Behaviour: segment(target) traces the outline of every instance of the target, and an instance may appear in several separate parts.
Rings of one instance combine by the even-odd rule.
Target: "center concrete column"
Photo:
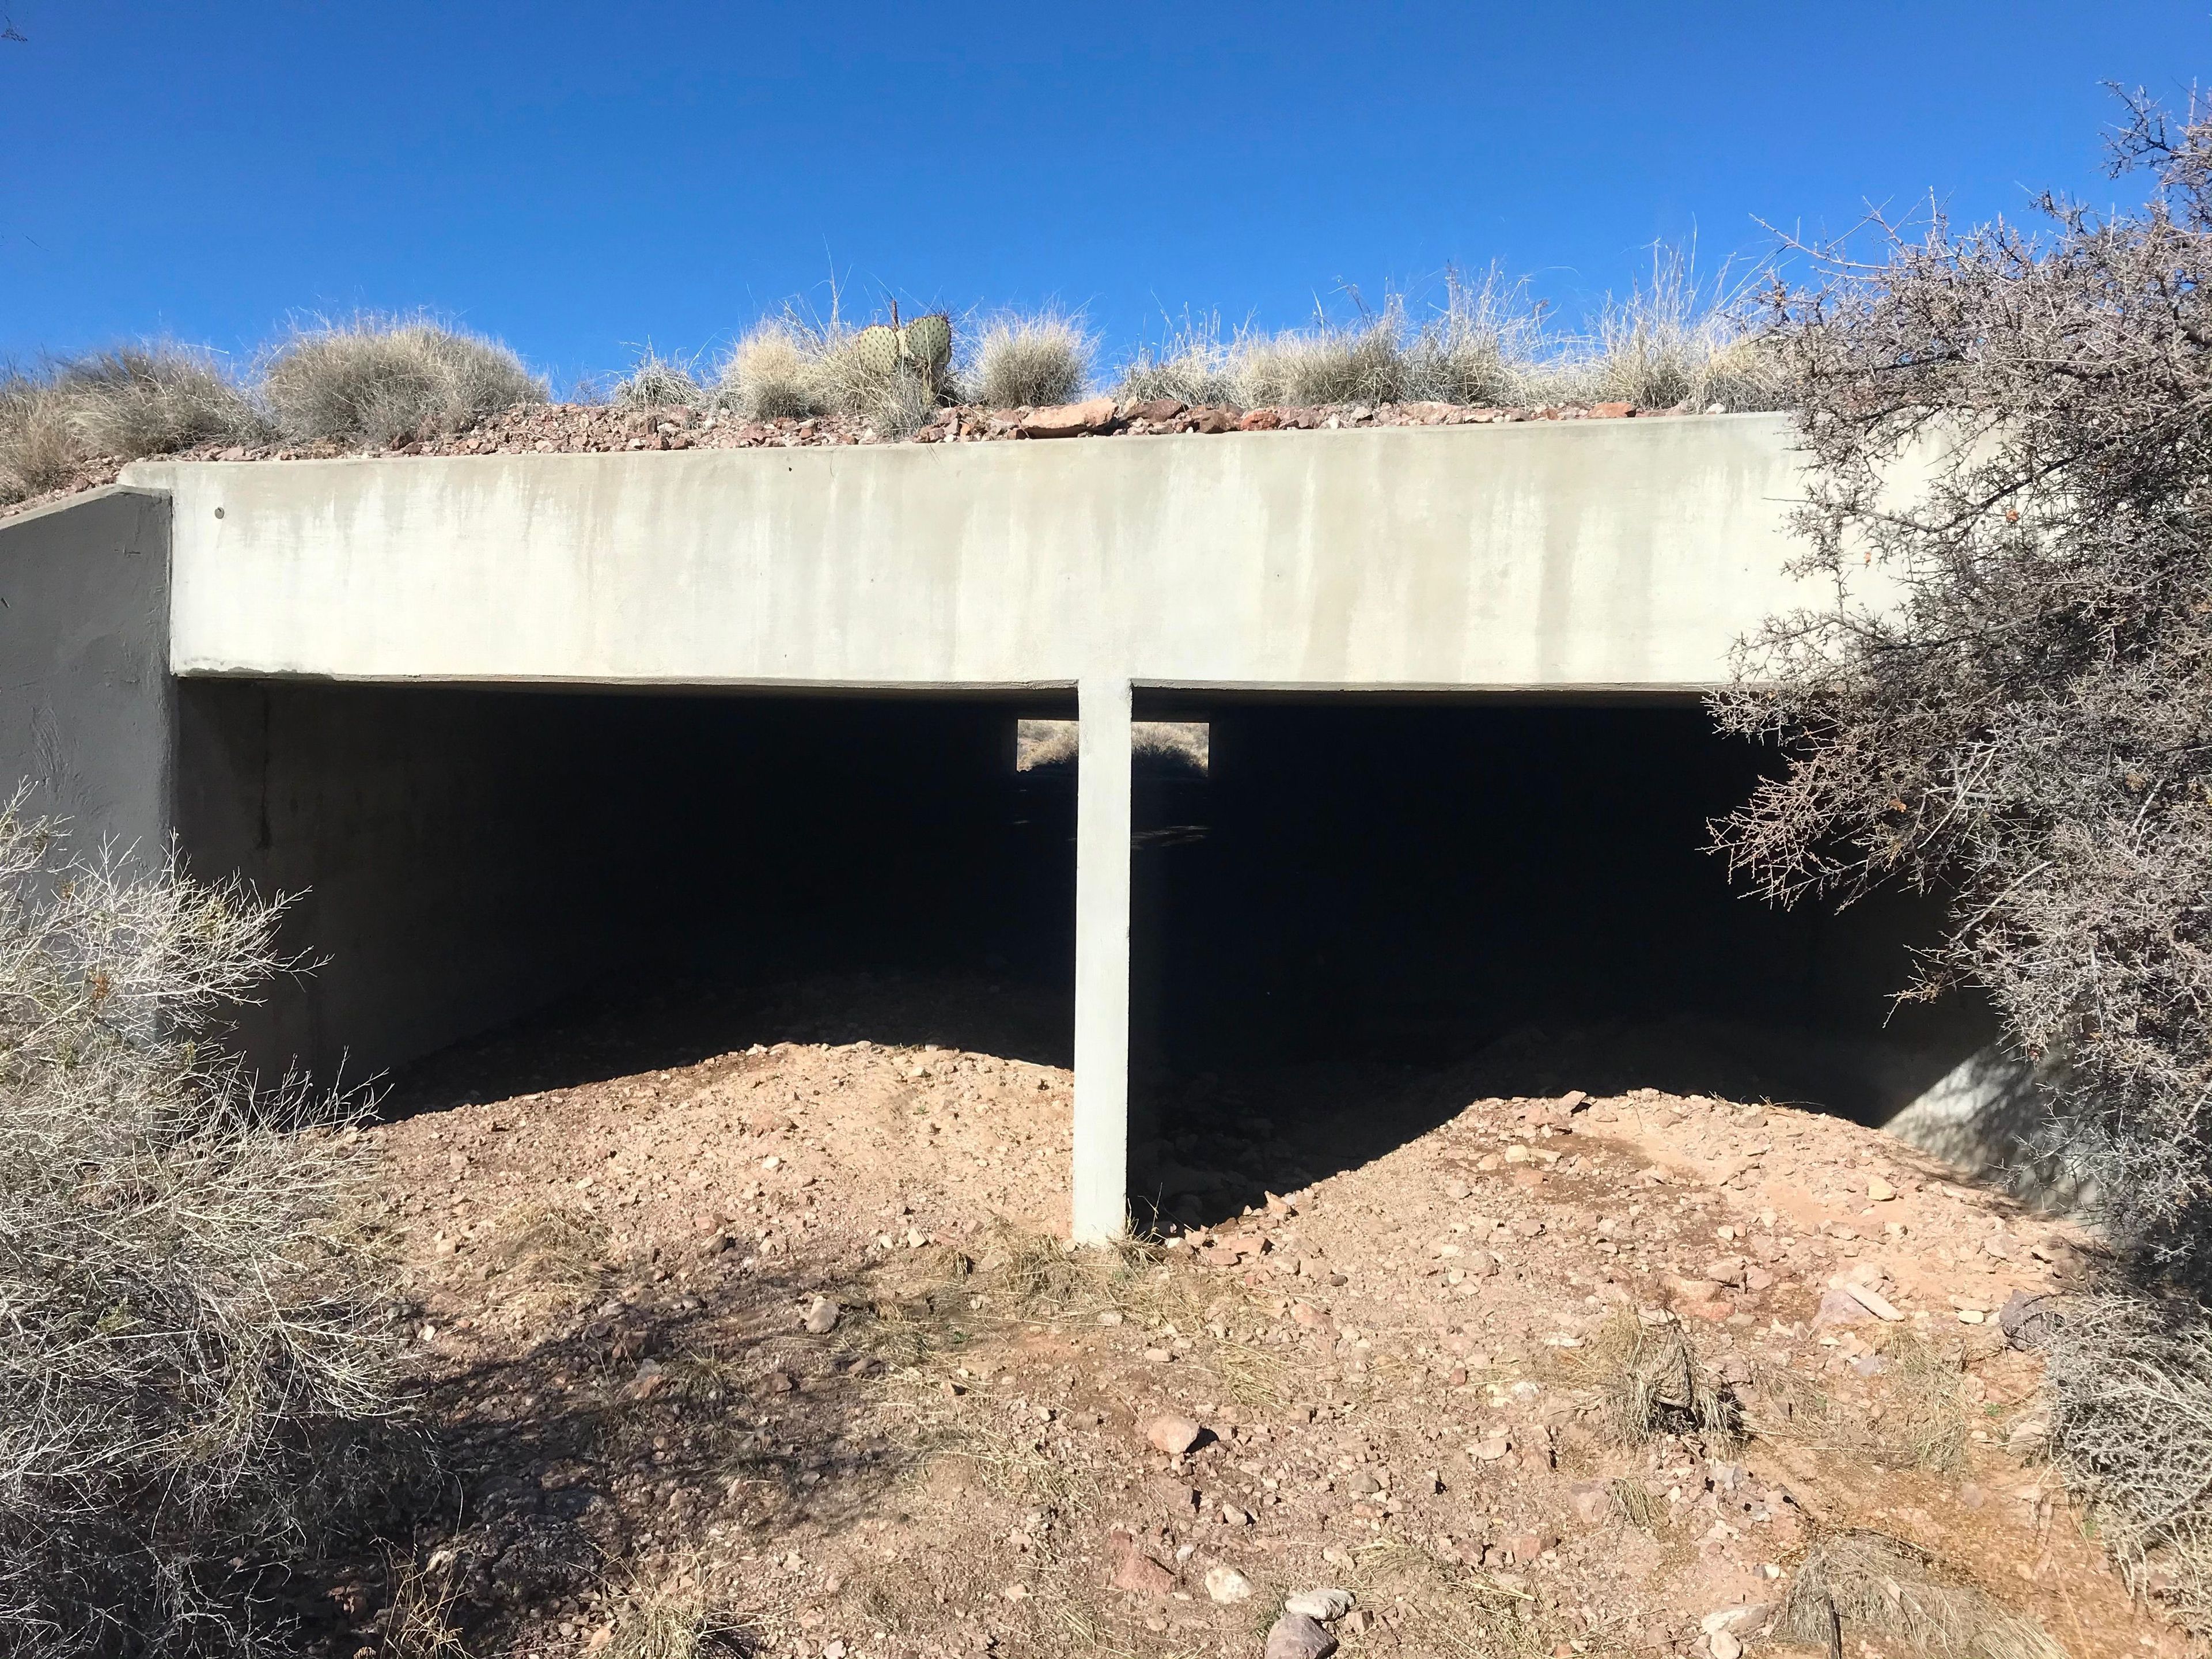
[[[1079,726],[1078,788],[1075,1060],[1072,1236],[1077,1243],[1100,1243],[1125,1231],[1128,1112],[1129,975],[1132,817],[1131,684],[1127,678],[1083,678],[1078,684]]]

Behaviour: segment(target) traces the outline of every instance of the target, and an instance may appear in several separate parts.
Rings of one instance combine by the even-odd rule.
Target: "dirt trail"
[[[465,1499],[417,1544],[416,1582],[363,1569],[332,1593],[349,1624],[327,1651],[397,1651],[443,1622],[479,1654],[629,1652],[649,1620],[703,1606],[731,1626],[740,1651],[873,1659],[980,1654],[1257,1655],[1286,1594],[1330,1584],[1358,1596],[1334,1632],[1347,1654],[1733,1652],[1766,1629],[1792,1566],[1819,1528],[1869,1525],[1926,1546],[2079,1655],[2185,1651],[2180,1637],[2131,1601],[2034,1454],[2036,1358],[2007,1344],[1996,1310],[2079,1274],[2085,1240],[1954,1178],[1880,1133],[1791,1109],[1641,1092],[1607,1099],[1477,1100],[1410,1143],[1142,1252],[1065,1254],[1070,1076],[1022,1060],[866,1042],[759,1047],[691,1065],[426,1112],[374,1130],[391,1172],[384,1217],[408,1282],[404,1319]],[[1686,1432],[1626,1444],[1607,1427],[1610,1389],[1632,1349],[1681,1332],[1741,1407],[1751,1432],[1732,1443]],[[1315,1164],[1262,1105],[1239,1118],[1255,1159]],[[1206,1431],[1181,1455],[1147,1438],[1164,1413]]]

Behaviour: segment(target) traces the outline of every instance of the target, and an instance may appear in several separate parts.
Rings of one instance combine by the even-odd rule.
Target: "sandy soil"
[[[882,1659],[961,1655],[1257,1656],[1287,1594],[1333,1584],[1358,1597],[1333,1632],[1346,1654],[1728,1653],[1765,1631],[1796,1562],[1821,1528],[1870,1526],[1923,1545],[2078,1655],[2186,1651],[2182,1637],[2129,1597],[2056,1482],[2038,1466],[2037,1359],[2006,1342],[1994,1310],[2079,1275],[2089,1243],[1852,1124],[1774,1106],[1657,1095],[1434,1103],[1449,1079],[1396,1073],[1252,1075],[1200,1089],[1149,1156],[1168,1237],[1121,1253],[1064,1251],[1070,1075],[1019,1054],[897,1045],[868,1039],[769,1042],[648,1072],[550,1065],[552,1086],[501,1094],[515,1054],[450,1067],[401,1097],[412,1114],[373,1131],[389,1173],[380,1222],[403,1267],[405,1326],[458,1494],[405,1559],[353,1571],[332,1589],[329,1653],[479,1654],[658,1653],[656,1632],[720,1627],[728,1651]],[[1609,1391],[1633,1346],[1681,1333],[1742,1408],[1748,1435],[1624,1440],[1608,1427]],[[1382,1147],[1346,1133],[1412,1099],[1418,1133]],[[1204,1430],[1187,1449],[1158,1424],[1166,1416]]]

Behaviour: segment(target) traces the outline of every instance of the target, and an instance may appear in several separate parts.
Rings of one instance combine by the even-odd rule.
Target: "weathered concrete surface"
[[[1132,799],[1131,687],[1126,678],[1088,678],[1079,684],[1075,1067],[1072,1231],[1078,1242],[1097,1242],[1119,1235],[1126,1227],[1129,1091]]]
[[[170,503],[165,495],[133,489],[112,488],[0,521],[0,798],[21,781],[33,786],[32,806],[70,818],[79,853],[94,854],[103,842],[143,857],[160,857],[169,833],[173,701],[167,671]]]
[[[1188,687],[1685,688],[1723,679],[1730,641],[1791,596],[1784,514],[1796,493],[1785,417],[1754,416],[994,445],[135,465],[125,477],[176,496],[173,665],[179,674],[305,675],[368,678],[905,686],[1069,684],[1089,674]]]

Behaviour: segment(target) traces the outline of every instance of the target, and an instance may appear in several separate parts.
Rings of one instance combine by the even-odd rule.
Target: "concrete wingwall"
[[[137,489],[110,488],[0,521],[0,795],[22,781],[32,785],[33,810],[69,818],[79,852],[90,854],[103,842],[145,859],[160,857],[170,833],[173,704],[168,667],[171,511],[167,495]]]

